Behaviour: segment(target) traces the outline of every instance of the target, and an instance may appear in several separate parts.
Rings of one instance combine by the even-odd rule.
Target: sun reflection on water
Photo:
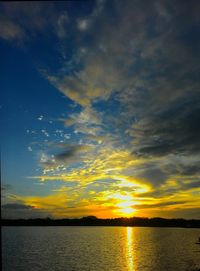
[[[133,250],[133,229],[130,227],[128,227],[126,228],[127,232],[127,258],[126,256],[127,260],[128,271],[133,271],[135,270],[134,267]]]

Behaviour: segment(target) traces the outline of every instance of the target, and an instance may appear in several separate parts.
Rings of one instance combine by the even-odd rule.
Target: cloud
[[[95,21],[101,13],[104,7],[105,0],[97,0],[95,4],[96,4],[91,14],[88,16],[84,18],[78,19],[77,24],[78,29],[81,31],[85,31],[89,30],[90,27],[93,27],[93,25],[95,22]]]
[[[36,207],[32,205],[28,205],[22,201],[18,202],[20,203],[7,203],[2,205],[1,208],[2,214],[2,218],[8,219],[12,219],[29,218],[43,218],[48,216],[49,214],[43,210],[38,208],[34,208]]]
[[[36,35],[43,33],[44,35],[46,31],[50,31],[55,35],[62,39],[62,38],[66,37],[66,27],[68,20],[67,12],[63,12],[62,10],[59,10],[59,4],[57,4],[58,8],[57,10],[55,3],[51,2],[47,6],[46,3],[29,1],[29,3],[11,2],[7,2],[1,3],[0,7],[1,11],[4,16],[0,18],[1,24],[0,37],[7,40],[12,41],[18,40],[23,41],[30,42],[34,40],[38,36]]]
[[[1,191],[5,191],[5,192],[9,190],[10,188],[11,190],[11,185],[7,184],[2,184],[1,187]]]
[[[148,156],[161,156],[171,154],[189,155],[199,153],[200,149],[199,139],[200,135],[200,131],[198,123],[200,122],[200,110],[199,103],[197,97],[193,97],[193,101],[181,103],[176,104],[175,108],[172,106],[165,111],[158,114],[155,117],[147,116],[141,121],[140,121],[133,126],[133,130],[131,132],[136,142],[136,149],[137,150],[133,151],[139,155]]]
[[[85,107],[79,114],[77,113],[73,114],[65,121],[65,125],[66,125],[81,124],[85,125],[90,124],[94,124],[98,125],[101,124],[101,119],[98,113],[91,107]]]
[[[146,169],[142,172],[137,175],[137,178],[141,179],[145,179],[148,182],[155,187],[161,184],[167,180],[169,176],[168,174],[163,171],[163,170],[158,167],[154,166],[150,166],[150,167]]]
[[[86,44],[84,35],[80,37],[78,44],[74,44],[75,48],[72,58],[76,58],[79,53],[80,48],[85,47],[85,53],[71,68],[71,63],[62,63],[68,68],[66,72],[47,76],[48,80],[57,88],[68,97],[84,107],[90,105],[96,101],[101,100],[107,101],[111,95],[117,93],[123,110],[127,109],[128,113],[132,112],[132,116],[139,117],[145,119],[144,113],[153,115],[156,110],[165,109],[166,104],[177,100],[178,97],[186,96],[189,92],[196,93],[197,85],[191,77],[192,72],[197,75],[199,65],[195,55],[196,50],[192,52],[187,45],[181,41],[179,37],[183,31],[190,34],[190,28],[194,20],[193,14],[195,11],[189,3],[187,8],[181,7],[178,1],[171,7],[171,13],[166,1],[149,4],[143,2],[136,2],[128,1],[126,5],[117,2],[113,7],[114,19],[115,26],[106,12],[97,19],[95,27],[91,29],[89,35],[91,42]],[[186,9],[188,16],[187,24],[184,23],[185,31],[181,25]],[[77,33],[73,32],[76,38]]]
[[[2,208],[5,209],[9,209],[18,210],[23,209],[21,210],[28,209],[34,209],[34,208],[33,206],[25,205],[17,203],[10,203],[2,205]]]
[[[117,77],[117,72],[115,76],[109,66],[105,67],[97,62],[104,62],[100,58],[102,57],[98,55],[96,57],[92,56],[91,63],[88,63],[86,69],[78,73],[78,74],[60,77],[61,76],[48,76],[47,79],[58,89],[69,98],[84,107],[90,106],[92,101],[99,98],[106,100],[110,95],[115,84],[114,82]]]
[[[13,210],[9,209],[6,213],[5,211],[3,217],[8,218],[19,218],[23,217],[27,218],[28,216],[32,218],[37,217],[47,217],[50,213],[53,217],[58,218],[83,216],[85,215],[97,212],[99,217],[103,217],[107,216],[108,217],[111,215],[113,208],[112,206],[107,206],[103,204],[101,206],[97,205],[100,201],[95,201],[95,198],[91,203],[90,199],[86,198],[85,195],[81,197],[80,194],[80,190],[77,190],[77,186],[76,188],[54,193],[50,195],[44,196],[18,196],[18,200],[19,199],[24,202],[24,205],[28,205],[35,206],[35,209],[31,210],[27,210],[22,209],[18,210]],[[76,202],[76,206],[74,206],[74,202]]]
[[[77,24],[78,28],[80,31],[84,31],[88,29],[90,22],[88,19],[82,19],[80,20],[79,20]]]
[[[127,73],[128,69],[133,65],[136,59],[134,55],[135,48],[131,43],[136,37],[141,41],[140,35],[137,30],[138,24],[137,26],[131,25],[124,19],[124,15],[132,17],[131,21],[136,20],[134,16],[122,8],[120,17],[116,25],[111,27],[110,17],[105,15],[97,20],[94,28],[90,30],[91,43],[86,45],[84,43],[84,35],[82,39],[81,38],[78,48],[75,44],[76,49],[74,55],[78,54],[80,46],[86,48],[84,56],[79,59],[78,65],[83,67],[77,71],[75,66],[75,72],[67,74],[50,75],[47,77],[51,83],[72,100],[83,106],[87,106],[97,99],[102,99],[107,100],[113,91],[120,90],[128,84],[129,84]],[[144,32],[141,19],[141,25],[139,25],[141,32]],[[133,13],[142,12],[137,10],[137,11]]]
[[[188,202],[184,201],[165,201],[167,202],[163,202],[152,204],[141,204],[136,207],[139,209],[146,209],[144,208],[150,209],[157,208],[161,209],[159,208],[161,207],[165,208],[177,205],[181,205]]]
[[[1,26],[0,31],[0,37],[4,39],[9,41],[14,40],[20,40],[24,38],[25,34],[22,28],[14,23],[14,22],[8,20],[8,19],[1,17],[0,18],[0,22]]]
[[[4,199],[6,199],[9,193],[12,188],[13,187],[9,184],[1,184],[1,195],[2,203]]]
[[[84,155],[90,150],[91,150],[92,146],[88,145],[72,145],[66,144],[62,143],[64,144],[60,144],[52,145],[52,147],[51,154],[42,153],[40,157],[40,163],[42,167],[43,167],[45,171],[58,169],[61,167],[67,168],[70,164],[75,163],[82,160]]]
[[[69,18],[68,19],[68,15],[66,12],[62,14],[58,17],[57,24],[57,33],[58,37],[62,39],[66,37],[67,33],[66,28],[67,30],[67,25]]]
[[[101,131],[102,120],[101,119],[101,113],[97,112],[90,106],[89,107],[85,107],[80,113],[76,113],[69,115],[69,117],[65,120],[64,121],[65,126],[73,126],[74,132],[77,133],[81,133],[86,135],[97,136]]]

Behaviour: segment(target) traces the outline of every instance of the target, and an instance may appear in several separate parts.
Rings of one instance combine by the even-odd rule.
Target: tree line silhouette
[[[77,218],[69,219],[71,218],[56,219],[52,219],[48,217],[47,218],[25,219],[1,219],[1,226],[128,226],[151,227],[172,227],[193,228],[200,228],[200,219],[192,219],[188,220],[180,218],[181,219],[169,219],[157,217],[153,218],[139,217],[124,218],[124,217],[119,218],[101,219],[94,216],[86,216],[88,217]]]

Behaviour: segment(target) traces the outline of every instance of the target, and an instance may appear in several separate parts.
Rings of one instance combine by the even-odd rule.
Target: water
[[[121,227],[2,227],[2,249],[3,271],[183,271],[198,270],[200,267],[200,246],[195,243],[200,235],[200,229],[163,228]]]

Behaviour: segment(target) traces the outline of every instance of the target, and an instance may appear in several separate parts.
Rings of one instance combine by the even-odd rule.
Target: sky
[[[0,81],[1,95],[1,197],[2,217],[7,218],[34,218],[38,217],[71,218],[93,215],[102,218],[141,216],[142,217],[188,218],[200,218],[200,43],[200,0],[155,0],[151,1],[139,0],[113,1],[100,0],[92,1],[79,1],[39,2],[0,2],[0,43],[1,59],[0,63],[1,75]]]

